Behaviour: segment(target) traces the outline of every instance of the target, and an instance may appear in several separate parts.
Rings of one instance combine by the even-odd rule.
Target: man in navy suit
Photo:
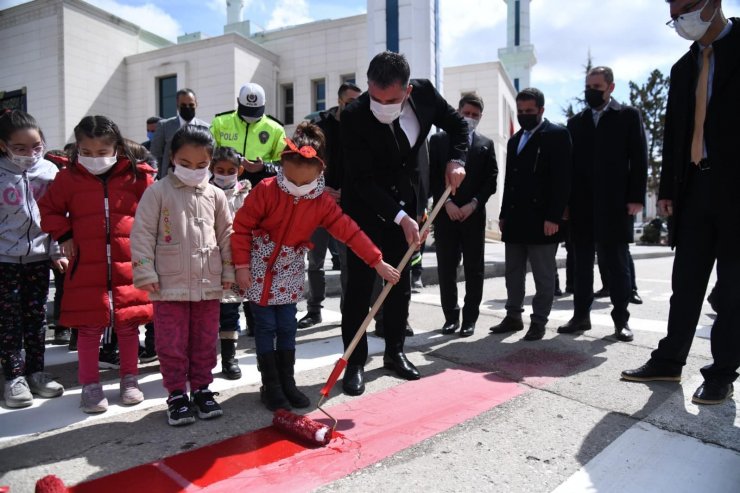
[[[434,231],[441,301],[445,322],[441,331],[446,335],[455,333],[460,327],[460,337],[468,337],[473,334],[479,314],[479,308],[482,298],[484,279],[484,254],[486,219],[486,202],[496,190],[498,168],[492,140],[475,131],[483,115],[484,103],[478,95],[470,94],[462,97],[458,106],[458,111],[468,124],[468,140],[469,148],[465,166],[466,176],[456,194],[448,199],[434,222]],[[439,200],[445,188],[443,178],[448,156],[449,136],[442,130],[430,137],[429,150],[432,192],[435,202]],[[465,285],[465,299],[462,311],[462,326],[460,326],[460,309],[458,305],[457,280],[457,270],[461,254],[464,259]]]

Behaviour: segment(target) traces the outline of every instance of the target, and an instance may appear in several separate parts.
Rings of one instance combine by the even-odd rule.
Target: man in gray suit
[[[173,136],[179,128],[185,125],[201,126],[208,130],[210,124],[195,117],[197,105],[197,99],[193,90],[187,88],[179,90],[176,94],[176,102],[178,110],[178,114],[173,117],[159,121],[155,132],[152,138],[150,151],[156,159],[159,165],[157,178],[161,179],[166,176],[170,167],[170,147]]]

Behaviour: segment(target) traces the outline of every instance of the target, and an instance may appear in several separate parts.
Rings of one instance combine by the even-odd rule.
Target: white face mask
[[[708,4],[709,0],[707,2],[698,10],[685,14],[681,15],[674,21],[673,25],[677,32],[682,38],[693,41],[696,41],[702,38],[706,33],[717,14],[718,10],[717,8],[708,22],[701,19],[701,13]]]
[[[8,159],[21,169],[23,170],[27,170],[33,167],[40,161],[42,157],[41,153],[35,154],[35,153],[31,156],[21,156],[13,154],[8,148],[7,151]]]
[[[210,172],[207,167],[201,168],[191,169],[176,163],[174,171],[175,176],[181,180],[186,185],[194,187],[206,181],[210,178]]]
[[[382,104],[370,98],[370,110],[378,121],[384,124],[390,124],[399,117],[402,111],[404,101],[394,104]]]
[[[97,176],[103,174],[111,169],[117,163],[117,155],[106,157],[95,157],[77,156],[78,163],[86,169],[92,174]]]
[[[213,183],[217,186],[222,189],[228,189],[233,188],[237,184],[238,178],[238,174],[227,175],[223,175],[213,174]]]
[[[262,116],[256,117],[251,117],[240,115],[240,116],[246,123],[250,124],[254,123],[258,121],[262,118]]]
[[[469,117],[464,117],[464,119],[467,123],[468,127],[468,131],[471,133],[476,130],[480,120]]]
[[[300,186],[296,185],[286,178],[283,180],[283,184],[290,194],[296,197],[302,197],[306,195],[318,187],[318,178],[307,184]]]

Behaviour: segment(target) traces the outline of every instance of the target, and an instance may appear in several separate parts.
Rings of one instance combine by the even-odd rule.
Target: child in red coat
[[[281,157],[282,166],[276,176],[261,181],[247,197],[243,205],[236,214],[232,239],[232,257],[235,265],[237,282],[242,289],[246,289],[255,322],[255,336],[258,364],[262,379],[261,400],[271,410],[309,407],[310,400],[296,388],[294,377],[296,321],[296,304],[302,298],[305,266],[304,257],[310,246],[309,240],[314,230],[320,226],[349,247],[384,279],[395,284],[399,279],[398,271],[383,261],[381,252],[350,218],[344,214],[333,198],[324,193],[324,162],[325,142],[323,134],[317,126],[303,122],[297,128],[292,141],[286,138],[287,147]]]
[[[86,116],[74,129],[76,145],[68,167],[60,171],[48,191],[39,202],[42,229],[61,244],[63,253],[69,260],[64,286],[65,290],[59,324],[78,328],[78,376],[82,389],[82,410],[87,413],[106,412],[108,403],[99,380],[98,363],[98,349],[104,328],[113,327],[118,337],[120,352],[120,398],[123,405],[139,404],[144,398],[137,381],[138,367],[138,326],[152,319],[152,308],[145,292],[134,287],[129,239],[137,206],[146,188],[153,183],[153,169],[145,164],[137,164],[115,123],[103,116]]]

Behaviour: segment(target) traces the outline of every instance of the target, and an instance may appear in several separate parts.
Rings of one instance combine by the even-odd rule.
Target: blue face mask
[[[155,133],[156,132],[148,131],[147,132],[147,139],[151,141],[152,140]]]

